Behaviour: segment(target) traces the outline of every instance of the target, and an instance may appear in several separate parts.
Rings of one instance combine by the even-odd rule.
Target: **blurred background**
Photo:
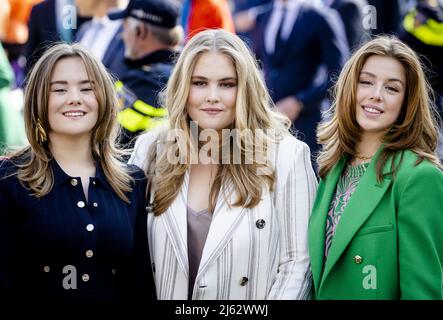
[[[436,0],[200,0],[0,0],[0,155],[27,143],[23,123],[23,90],[26,84],[26,77],[35,62],[48,47],[59,41],[82,43],[102,61],[114,78],[120,101],[118,120],[122,127],[121,143],[130,148],[139,134],[160,124],[166,118],[166,112],[158,102],[158,94],[167,81],[181,47],[195,34],[207,28],[222,28],[241,36],[255,54],[263,71],[263,75],[277,107],[291,118],[300,138],[309,144],[314,153],[319,147],[315,141],[315,128],[322,119],[322,112],[330,106],[329,90],[344,63],[359,45],[380,34],[392,34],[404,41],[421,55],[435,95],[435,103],[441,115],[443,108],[443,1]],[[131,8],[164,17],[168,23],[156,24],[130,15]],[[126,14],[117,19],[107,15],[126,9]],[[443,147],[440,145],[440,157],[443,158]]]

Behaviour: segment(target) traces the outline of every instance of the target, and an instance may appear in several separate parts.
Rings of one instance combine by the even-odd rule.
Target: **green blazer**
[[[320,181],[309,225],[309,248],[316,299],[442,299],[443,229],[443,172],[438,168],[426,160],[415,166],[417,155],[410,151],[404,151],[402,161],[398,155],[396,162],[400,164],[394,179],[390,173],[390,159],[382,171],[387,175],[382,183],[377,182],[374,160],[370,163],[342,215],[336,230],[326,263],[324,259],[325,233],[326,217],[339,179],[347,159],[343,158],[331,171],[325,180]]]

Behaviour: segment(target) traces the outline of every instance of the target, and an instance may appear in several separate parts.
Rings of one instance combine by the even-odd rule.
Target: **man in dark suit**
[[[234,0],[234,8],[233,17],[236,33],[238,35],[246,42],[249,44],[252,42],[251,35],[252,28],[254,28],[256,16],[260,13],[261,9],[266,7],[273,0]]]
[[[100,59],[105,66],[116,78],[120,78],[128,69],[124,61],[124,53],[125,47],[121,35],[123,31],[123,20],[112,21],[108,18],[107,14],[115,10],[127,8],[128,0],[75,0],[79,13],[83,16],[91,16],[92,20],[84,24],[76,36],[75,40],[88,48],[96,57]]]
[[[74,37],[76,32],[80,26],[90,18],[84,17],[74,16],[75,22],[72,28],[63,26],[64,19],[70,17],[65,17],[64,14],[75,13],[74,11],[68,9],[74,9],[73,0],[46,0],[33,7],[30,16],[28,25],[29,29],[29,37],[25,49],[26,65],[25,70],[27,74],[33,65],[43,53],[48,46],[57,41],[62,41],[71,42]]]
[[[369,6],[366,0],[325,0],[325,4],[331,8],[337,10],[344,24],[347,38],[350,48],[354,49],[358,47],[363,43],[370,39],[370,34],[371,30],[365,30],[363,24],[364,16],[363,18],[364,10],[365,6]]]
[[[291,119],[300,139],[308,144],[312,152],[317,151],[319,147],[316,141],[316,128],[321,119],[321,105],[327,94],[332,78],[338,74],[349,54],[348,46],[342,22],[336,11],[322,6],[314,6],[307,2],[295,0],[289,1],[275,0],[263,13],[257,16],[254,34],[257,55],[263,65],[267,84],[278,110],[286,115]]]

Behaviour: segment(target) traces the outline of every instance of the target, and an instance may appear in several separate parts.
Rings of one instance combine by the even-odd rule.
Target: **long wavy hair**
[[[11,160],[17,163],[18,169],[18,178],[24,186],[29,187],[33,195],[40,198],[46,195],[51,191],[54,181],[53,173],[49,163],[53,157],[48,146],[48,142],[41,144],[37,142],[36,124],[39,119],[43,128],[47,133],[51,130],[48,118],[48,105],[50,90],[50,83],[54,67],[62,59],[75,57],[81,59],[84,64],[90,81],[94,83],[93,90],[99,105],[98,118],[91,135],[92,156],[94,160],[100,162],[106,177],[115,192],[122,200],[129,202],[128,196],[124,195],[132,190],[131,185],[132,178],[125,168],[125,164],[120,160],[123,154],[117,147],[115,142],[118,135],[118,125],[116,121],[116,113],[117,99],[112,79],[101,62],[94,57],[83,47],[78,44],[66,44],[62,43],[55,45],[48,49],[36,63],[27,79],[24,95],[24,118],[26,134],[30,145],[11,155]]]
[[[419,155],[417,164],[426,159],[438,166],[442,166],[436,154],[438,134],[438,115],[434,104],[431,90],[418,56],[412,49],[394,37],[382,36],[367,43],[355,52],[345,65],[334,88],[334,101],[329,113],[333,117],[328,121],[319,125],[317,137],[322,149],[317,160],[319,168],[319,176],[324,179],[343,155],[356,156],[356,144],[361,140],[361,129],[356,119],[356,108],[357,102],[356,97],[357,87],[361,71],[367,59],[371,56],[376,55],[394,58],[401,63],[404,69],[406,78],[406,88],[404,100],[400,114],[396,121],[383,137],[384,148],[377,160],[376,170],[378,181],[383,180],[383,168],[388,160],[391,159],[391,173],[395,175],[395,158],[400,151],[408,149]]]
[[[262,169],[266,169],[267,164],[256,160],[265,158],[271,144],[278,142],[285,134],[289,134],[290,120],[276,112],[255,59],[249,49],[239,37],[223,30],[208,30],[199,33],[190,40],[184,48],[177,62],[163,95],[163,102],[169,113],[169,127],[160,135],[165,147],[158,155],[154,145],[148,153],[148,158],[146,171],[148,178],[155,186],[154,205],[154,214],[158,215],[166,211],[177,196],[183,183],[185,174],[190,168],[190,158],[195,156],[195,147],[198,142],[193,141],[190,126],[190,118],[187,112],[187,102],[191,84],[191,78],[196,64],[199,58],[203,53],[212,52],[221,53],[231,60],[236,71],[238,88],[237,92],[235,118],[231,128],[239,132],[249,129],[252,135],[236,135],[233,139],[233,149],[240,150],[242,159],[248,156],[248,146],[252,146],[254,139],[265,142],[260,150],[254,149],[254,161],[247,165],[244,160],[239,164],[220,164],[210,191],[209,211],[213,213],[218,195],[222,190],[226,202],[231,191],[235,191],[238,196],[237,200],[229,205],[251,208],[257,205],[261,199],[264,189],[273,190],[275,179],[275,172],[272,168],[265,173],[259,174]],[[164,135],[171,129],[176,129],[184,135],[191,138],[182,143],[175,139],[165,142]],[[168,162],[168,150],[177,150],[187,160],[176,164]]]

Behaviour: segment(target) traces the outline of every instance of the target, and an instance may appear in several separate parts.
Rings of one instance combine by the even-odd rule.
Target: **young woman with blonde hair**
[[[318,128],[318,138],[323,147],[318,160],[319,172],[321,179],[309,227],[309,246],[315,289],[315,298],[320,299],[442,299],[442,286],[443,235],[441,228],[443,221],[443,174],[436,153],[438,130],[428,85],[418,57],[410,48],[395,38],[381,37],[364,44],[348,61],[341,73],[335,88],[335,102],[331,110],[332,118]]]
[[[183,49],[165,91],[164,104],[169,113],[169,126],[155,133],[149,133],[139,137],[130,161],[146,169],[151,185],[151,212],[148,216],[148,228],[158,299],[304,299],[310,296],[311,281],[307,248],[307,224],[317,183],[310,162],[310,153],[307,146],[290,135],[288,119],[275,112],[255,59],[240,38],[223,30],[209,30],[196,34]]]
[[[29,146],[0,161],[0,261],[0,288],[11,296],[40,301],[115,301],[121,299],[125,294],[154,292],[149,259],[145,253],[147,249],[145,198],[146,180],[142,171],[133,166],[129,167],[120,161],[120,152],[114,144],[118,128],[115,121],[116,109],[116,98],[112,81],[102,64],[79,45],[58,44],[49,49],[38,61],[27,79],[24,110],[25,125]]]

